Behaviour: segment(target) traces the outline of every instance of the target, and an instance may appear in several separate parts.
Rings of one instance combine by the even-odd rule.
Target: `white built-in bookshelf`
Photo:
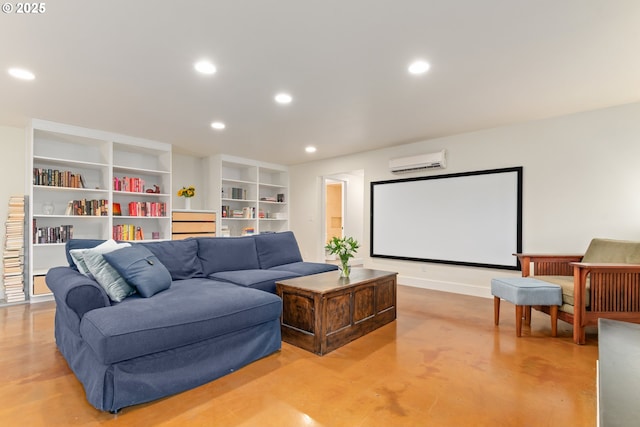
[[[217,219],[217,236],[239,236],[253,233],[285,231],[289,229],[289,193],[288,168],[285,166],[225,155],[217,155],[209,158],[209,179],[211,191],[210,198],[212,204],[218,212]]]
[[[33,171],[33,176],[29,178],[30,197],[29,212],[30,225],[28,286],[30,298],[36,300],[50,294],[46,287],[33,288],[52,266],[67,265],[64,248],[66,240],[72,236],[76,238],[109,239],[118,231],[118,240],[151,239],[171,239],[171,145],[133,137],[39,120],[33,120],[29,130],[29,170]],[[160,192],[147,193],[147,188]],[[116,205],[121,213],[114,212]]]

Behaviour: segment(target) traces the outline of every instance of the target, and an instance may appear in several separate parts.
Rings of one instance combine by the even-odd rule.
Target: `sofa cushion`
[[[211,274],[209,278],[235,284],[240,286],[258,289],[269,292],[275,293],[276,288],[274,282],[300,276],[299,274],[292,272],[286,271],[254,269],[252,270],[224,271]]]
[[[136,288],[141,296],[147,298],[169,288],[172,281],[170,273],[166,268],[150,250],[141,245],[119,249],[103,255],[105,259],[125,280],[130,285]]]
[[[635,264],[640,264],[640,242],[606,239],[595,238],[591,242],[582,260],[585,263],[612,263]]]
[[[246,237],[228,237],[198,238],[198,255],[200,258],[205,276],[209,276],[213,273],[223,271],[229,271],[259,269],[260,267],[258,260],[255,241],[250,235]]]
[[[303,261],[297,242],[294,235],[290,230],[286,232],[261,234],[254,236],[260,265],[261,269],[269,269],[276,266]]]
[[[139,243],[151,251],[169,271],[173,280],[179,280],[200,277],[204,277],[202,270],[202,266],[198,257],[198,244],[196,239],[186,239],[169,241]]]
[[[278,319],[281,313],[282,303],[279,297],[266,292],[201,278],[175,281],[169,289],[147,299],[134,295],[114,306],[95,309],[85,314],[80,323],[80,333],[101,363],[106,365],[167,350],[174,349]]]
[[[135,289],[128,284],[125,280],[104,258],[104,254],[118,248],[107,249],[101,248],[102,244],[95,248],[86,250],[83,255],[84,261],[94,279],[103,287],[110,299],[116,302],[120,302],[125,298],[135,293]],[[120,245],[129,245],[125,243]]]
[[[292,272],[302,276],[316,274],[330,271],[339,270],[337,265],[322,263],[306,262],[296,262],[289,264],[279,265],[272,268],[273,270],[286,271]]]

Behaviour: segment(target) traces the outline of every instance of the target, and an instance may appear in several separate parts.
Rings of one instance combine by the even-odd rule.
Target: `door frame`
[[[347,211],[346,203],[347,199],[347,189],[348,181],[344,179],[329,175],[330,176],[323,176],[322,179],[321,203],[322,207],[322,247],[323,259],[327,260],[326,252],[324,248],[326,244],[327,232],[327,202],[326,195],[327,185],[339,183],[341,184],[341,213],[342,217],[341,222],[341,237],[344,237],[345,229],[345,222]]]

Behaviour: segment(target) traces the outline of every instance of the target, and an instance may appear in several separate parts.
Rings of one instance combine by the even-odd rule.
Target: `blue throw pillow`
[[[136,245],[130,247],[117,250],[103,255],[105,259],[125,280],[130,285],[136,288],[139,294],[143,297],[147,298],[170,287],[172,279],[168,270],[151,251],[141,245]]]

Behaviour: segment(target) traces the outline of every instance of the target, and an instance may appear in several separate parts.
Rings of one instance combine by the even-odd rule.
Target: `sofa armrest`
[[[573,254],[535,254],[515,253],[514,256],[517,256],[520,262],[522,271],[522,276],[527,277],[531,275],[531,263],[535,263],[535,275],[556,275],[569,276],[573,275],[573,267],[569,264],[573,262],[578,262],[582,260],[583,255]]]
[[[69,267],[54,267],[48,271],[46,278],[47,285],[52,291],[56,301],[56,308],[60,313],[59,319],[65,322],[67,327],[71,328],[74,332],[78,333],[80,321],[85,313],[97,308],[106,307],[111,305],[109,298],[104,290],[97,282],[73,269]]]

